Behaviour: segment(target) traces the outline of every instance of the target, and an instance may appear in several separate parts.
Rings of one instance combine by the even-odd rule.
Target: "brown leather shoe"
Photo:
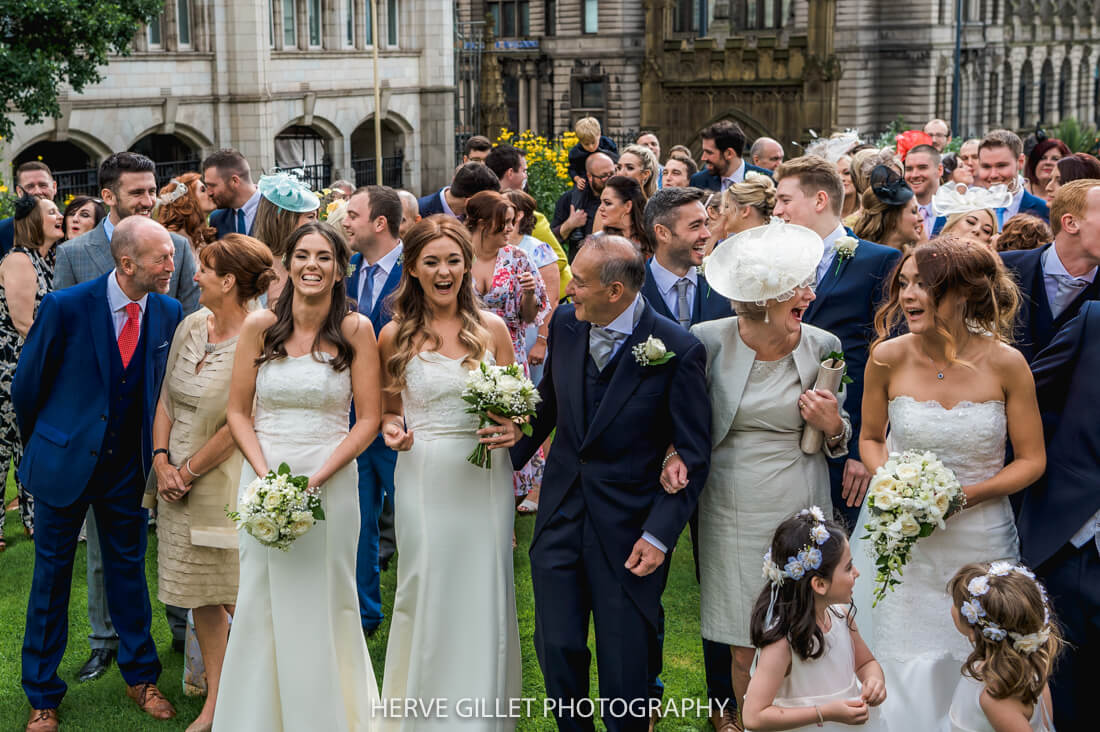
[[[127,695],[136,702],[141,709],[153,718],[163,720],[174,718],[176,713],[174,708],[154,683],[149,682],[127,687]]]
[[[26,728],[26,732],[58,732],[59,728],[59,717],[57,708],[51,708],[49,709],[32,709],[30,715]]]
[[[724,712],[717,708],[711,715],[710,720],[715,732],[743,732],[744,728],[740,724],[737,719],[737,712],[727,708]]]

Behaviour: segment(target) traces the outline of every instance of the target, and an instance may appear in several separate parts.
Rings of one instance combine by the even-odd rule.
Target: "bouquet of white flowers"
[[[243,528],[262,544],[288,551],[293,542],[307,533],[317,521],[325,519],[321,500],[315,491],[309,491],[307,476],[293,476],[287,464],[281,463],[277,472],[270,472],[263,478],[258,477],[247,486],[236,512],[227,512],[227,516],[236,523],[238,530]]]
[[[508,418],[518,425],[526,436],[533,432],[528,422],[530,417],[536,414],[536,408],[541,398],[534,384],[525,376],[518,365],[498,366],[482,362],[477,369],[471,370],[461,396],[463,400],[471,405],[466,411],[480,416],[479,429],[496,423],[488,416],[489,412]],[[467,459],[471,463],[487,469],[492,467],[491,453],[488,446],[479,442],[476,448]]]
[[[891,453],[886,463],[876,471],[868,489],[867,500],[869,520],[864,527],[870,534],[863,539],[870,539],[869,551],[877,567],[874,605],[901,582],[902,569],[909,560],[912,547],[918,539],[931,535],[936,528],[945,529],[944,519],[962,507],[965,497],[956,476],[931,452],[906,451],[900,454]]]

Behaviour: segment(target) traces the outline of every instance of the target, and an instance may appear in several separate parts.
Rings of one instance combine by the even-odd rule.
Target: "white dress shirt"
[[[132,302],[136,302],[140,308],[138,325],[140,330],[147,302],[148,295],[146,294],[136,301],[131,300],[123,291],[117,280],[117,270],[112,270],[107,281],[107,291],[108,305],[111,312],[114,329],[115,339],[119,338],[122,330],[129,317],[126,311],[126,306]]]
[[[260,191],[257,189],[241,208],[245,216],[245,233],[252,231],[253,223],[256,216],[261,195]],[[233,212],[233,225],[235,231],[236,225],[236,209]]]
[[[844,226],[841,222],[831,233],[824,238],[824,249],[822,257],[818,265],[816,273],[816,282],[819,286],[835,259],[836,253],[834,247],[837,240],[843,236],[849,236]]]
[[[397,245],[389,252],[376,262],[377,268],[374,273],[372,296],[368,310],[372,312],[390,274],[394,268],[403,250],[403,243],[399,240]],[[364,259],[360,266],[360,272],[357,295],[357,301],[361,301],[365,290],[367,272],[369,266]]]
[[[932,238],[936,217],[932,210],[932,206],[931,201],[927,204],[922,205],[918,203],[919,212],[923,221],[926,238]]]
[[[679,305],[676,285],[682,278],[664,267],[659,262],[658,257],[654,256],[650,261],[651,269],[657,288],[674,319],[679,317]],[[689,319],[693,314],[695,293],[698,282],[698,273],[696,267],[690,267],[684,276],[690,283],[686,291]]]
[[[746,166],[744,159],[742,159],[739,167],[728,176],[723,178],[721,182],[721,190],[724,191],[731,185],[735,183],[739,183],[744,181]]]
[[[440,190],[439,196],[444,213],[454,218],[460,218],[458,214],[453,211],[449,206],[447,202],[446,193],[451,187],[447,186]]]

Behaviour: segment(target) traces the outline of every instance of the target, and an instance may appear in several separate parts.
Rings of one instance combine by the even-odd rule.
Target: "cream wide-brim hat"
[[[705,268],[705,277],[712,288],[727,299],[761,304],[792,292],[812,279],[823,255],[824,245],[822,238],[810,229],[773,218],[769,224],[744,231],[719,243],[708,259]]]

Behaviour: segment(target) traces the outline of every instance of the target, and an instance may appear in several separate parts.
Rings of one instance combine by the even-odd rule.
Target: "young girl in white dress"
[[[1053,712],[1048,680],[1063,642],[1056,624],[1052,622],[1050,604],[1045,590],[1028,568],[1008,562],[966,564],[949,581],[948,591],[952,598],[951,616],[957,629],[971,642],[973,649],[965,663],[950,706],[949,723],[944,729],[953,732],[1051,732]]]
[[[859,633],[853,618],[852,594],[857,576],[845,531],[815,505],[784,521],[777,529],[764,560],[764,575],[767,582],[753,609],[750,631],[752,641],[759,651],[742,710],[747,730],[839,729],[844,725],[861,725],[862,730],[883,730],[874,709],[887,698],[883,672]]]

